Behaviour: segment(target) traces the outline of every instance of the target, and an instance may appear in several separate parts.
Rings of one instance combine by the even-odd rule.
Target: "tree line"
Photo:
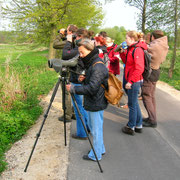
[[[49,58],[53,58],[55,53],[52,45],[55,38],[57,34],[57,30],[61,28],[67,27],[68,24],[75,24],[79,27],[85,27],[89,29],[94,31],[95,33],[99,31],[99,28],[103,22],[104,14],[102,10],[103,3],[111,3],[113,0],[67,0],[21,0],[9,0],[4,1],[0,0],[1,6],[1,14],[3,18],[7,18],[11,20],[12,24],[11,24],[21,36],[21,37],[26,36],[29,40],[34,41],[45,44],[49,46]],[[137,8],[138,17],[137,26],[139,30],[146,34],[147,33],[152,31],[155,29],[160,29],[164,31],[168,35],[169,39],[170,46],[173,50],[173,54],[169,71],[169,77],[172,77],[173,72],[177,56],[176,52],[180,45],[180,27],[179,29],[180,21],[180,0],[123,0],[128,4]],[[125,27],[116,27],[111,28],[105,28],[109,36],[114,39],[117,44],[121,43],[124,39],[126,32]]]

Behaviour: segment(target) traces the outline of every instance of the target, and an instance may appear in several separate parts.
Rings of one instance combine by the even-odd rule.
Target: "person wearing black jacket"
[[[94,48],[94,44],[91,40],[87,39],[83,39],[79,44],[79,48],[80,56],[81,57],[85,67],[85,76],[81,76],[80,75],[79,80],[83,82],[82,86],[73,86],[73,84],[70,84],[66,85],[67,90],[73,93],[79,94],[80,95],[84,95],[84,107],[88,114],[89,119],[88,124],[91,133],[93,137],[93,143],[95,151],[97,155],[98,160],[101,160],[102,156],[105,152],[105,149],[103,139],[103,113],[105,108],[106,110],[108,103],[104,95],[105,91],[105,90],[101,85],[103,84],[106,89],[108,85],[107,83],[108,77],[108,70],[102,62],[102,59],[99,58],[98,53],[98,49]],[[91,149],[88,154],[83,156],[83,159],[87,160],[91,160],[95,161],[96,159],[92,150],[93,149]]]
[[[67,41],[63,49],[62,58],[63,60],[67,60],[71,59],[77,55],[78,54],[79,54],[77,43],[83,38],[88,36],[88,32],[87,30],[82,28],[77,30],[75,34],[73,34],[72,27],[70,26],[68,26],[67,31]],[[87,138],[87,136],[83,126],[77,110],[75,105],[73,101],[72,101],[76,118],[76,134],[72,134],[72,137],[76,139],[82,140],[86,140]],[[78,81],[78,76],[80,75],[76,74],[81,72],[79,71],[84,69],[83,64],[81,60],[81,59],[78,60],[78,64],[76,67],[72,67],[71,70],[70,77],[69,81],[75,86],[81,86],[81,82]],[[82,95],[74,94],[78,107],[81,113],[85,124],[88,130],[89,130],[88,125],[87,127],[88,116],[83,106],[83,97]],[[75,35],[76,39],[72,37]]]

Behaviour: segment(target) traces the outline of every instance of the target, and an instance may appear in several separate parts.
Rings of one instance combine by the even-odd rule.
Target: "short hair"
[[[69,24],[71,25],[67,26],[70,27],[67,29],[73,33],[77,31],[78,29],[76,25]]]
[[[105,38],[107,37],[107,33],[104,31],[102,31],[98,34]]]
[[[155,39],[157,39],[163,37],[164,35],[163,31],[159,30],[154,30],[151,34],[151,40],[153,35]]]
[[[89,39],[85,38],[87,39],[81,39],[83,40],[79,42],[78,45],[79,47],[82,46],[88,50],[90,51],[94,50],[95,47],[94,42]]]

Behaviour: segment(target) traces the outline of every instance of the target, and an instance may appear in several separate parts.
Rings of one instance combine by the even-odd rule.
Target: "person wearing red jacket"
[[[125,133],[130,135],[134,135],[136,133],[134,132],[141,133],[142,133],[142,116],[140,108],[138,102],[138,93],[143,81],[142,72],[143,74],[144,68],[144,51],[142,50],[147,50],[147,45],[144,41],[140,41],[141,33],[138,33],[134,31],[128,31],[126,35],[126,42],[128,46],[128,50],[121,50],[120,52],[120,56],[122,60],[125,64],[125,78],[126,82],[125,87],[127,90],[128,99],[129,113],[129,120],[126,126],[123,127],[122,130]]]
[[[106,42],[107,52],[109,59],[108,66],[109,72],[113,73],[115,75],[119,75],[120,73],[119,59],[120,59],[119,53],[114,51],[117,47],[117,46],[110,37],[106,37]]]

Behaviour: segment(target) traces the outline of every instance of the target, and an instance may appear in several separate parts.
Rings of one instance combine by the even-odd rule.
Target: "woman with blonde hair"
[[[125,133],[130,135],[134,135],[136,133],[134,132],[141,133],[142,133],[142,117],[140,108],[138,102],[138,93],[140,88],[143,81],[142,72],[143,74],[144,68],[144,51],[142,50],[147,50],[147,44],[143,41],[141,41],[142,34],[135,31],[128,31],[126,35],[126,42],[128,46],[128,50],[121,50],[120,55],[122,60],[125,64],[125,80],[126,82],[125,87],[127,90],[128,99],[129,115],[129,120],[126,126],[123,127],[122,130]]]

